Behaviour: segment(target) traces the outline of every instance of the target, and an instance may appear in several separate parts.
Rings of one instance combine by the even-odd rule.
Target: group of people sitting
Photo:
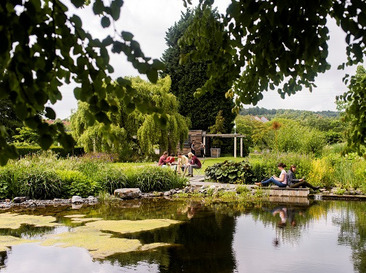
[[[158,166],[166,167],[169,166],[171,167],[180,174],[186,175],[186,174],[188,170],[188,176],[193,177],[193,169],[200,169],[202,164],[201,163],[199,159],[191,152],[188,153],[187,157],[180,152],[178,154],[178,159],[176,162],[174,156],[168,156],[168,152],[166,150],[159,159]]]
[[[320,188],[314,186],[307,182],[306,182],[304,178],[300,179],[296,179],[296,166],[292,164],[288,172],[286,172],[285,167],[286,169],[286,165],[282,163],[278,163],[278,168],[281,172],[280,176],[279,177],[275,176],[275,175],[268,179],[257,183],[254,183],[258,186],[267,185],[271,183],[272,183],[280,187],[285,187],[289,186],[291,188],[308,187],[314,190],[318,190]]]

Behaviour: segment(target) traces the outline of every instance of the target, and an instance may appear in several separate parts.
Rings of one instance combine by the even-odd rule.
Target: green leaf
[[[94,14],[98,15],[103,13],[104,9],[104,5],[102,0],[96,0],[93,5],[93,10]]]
[[[83,6],[85,2],[84,0],[71,0],[72,4],[77,8],[79,8]]]
[[[53,120],[56,119],[56,115],[55,111],[51,108],[49,107],[45,107],[45,113],[46,111],[45,115],[46,117]]]
[[[73,22],[76,28],[81,28],[82,26],[82,22],[79,16],[78,16],[74,14],[70,19],[71,22]]]
[[[102,27],[105,28],[109,27],[111,22],[110,23],[110,19],[106,16],[104,16],[103,18],[102,16],[101,23]]]
[[[123,31],[121,32],[122,38],[126,41],[132,41],[132,40],[134,36],[132,33]]]
[[[38,143],[41,147],[42,149],[46,150],[52,145],[53,141],[53,139],[51,135],[47,134],[43,134],[39,139]]]
[[[158,72],[156,70],[152,69],[147,72],[147,76],[150,82],[155,83],[157,82],[158,78]]]

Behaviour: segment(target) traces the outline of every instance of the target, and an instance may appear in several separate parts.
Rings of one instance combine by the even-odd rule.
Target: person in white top
[[[257,183],[254,183],[258,186],[267,185],[271,182],[280,187],[286,187],[287,185],[287,177],[285,167],[287,166],[283,163],[279,163],[278,165],[278,169],[282,172],[281,173],[279,177],[275,176],[275,175],[268,179]]]
[[[188,165],[188,158],[181,153],[179,151],[178,155],[177,170],[177,171],[180,175],[182,171],[185,171],[185,169]]]

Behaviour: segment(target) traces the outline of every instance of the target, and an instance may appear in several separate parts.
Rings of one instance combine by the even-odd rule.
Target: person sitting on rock
[[[305,181],[305,179],[296,179],[296,174],[295,176],[296,169],[296,165],[291,165],[291,166],[288,172],[287,171],[288,186],[291,188],[307,187],[312,189],[313,190],[317,190],[320,188],[316,187]]]
[[[280,177],[276,177],[275,175],[268,179],[267,180],[256,183],[254,183],[258,186],[267,185],[271,182],[280,187],[286,187],[287,185],[287,176],[286,171],[284,168],[287,166],[283,163],[279,163],[277,167],[281,172]]]

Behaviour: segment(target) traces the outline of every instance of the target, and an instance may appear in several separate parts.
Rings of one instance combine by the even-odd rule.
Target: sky
[[[259,102],[257,106],[271,109],[292,109],[318,111],[325,110],[336,110],[335,100],[335,96],[341,94],[346,91],[347,87],[343,84],[342,79],[345,74],[355,74],[356,67],[348,68],[343,71],[338,71],[336,67],[346,59],[345,50],[346,45],[344,32],[336,26],[334,21],[328,20],[328,27],[330,31],[330,36],[328,62],[332,65],[331,69],[317,78],[315,82],[317,86],[312,93],[305,89],[283,100],[275,91],[264,92],[264,99]],[[118,31],[129,31],[135,35],[134,39],[139,42],[146,57],[159,58],[167,47],[165,43],[165,34],[169,27],[179,20],[181,12],[185,10],[182,0],[125,0],[121,12],[120,19],[115,23]],[[104,29],[100,25],[100,18],[93,14],[90,6],[80,9],[75,9],[70,3],[69,10],[70,16],[75,13],[82,18],[84,28],[91,33],[93,37],[102,39],[111,33]],[[57,113],[57,117],[63,119],[69,117],[72,111],[77,109],[77,102],[73,94],[73,89],[76,85],[64,85],[61,89],[63,99],[52,106]],[[114,78],[128,76],[139,76],[138,71],[134,69],[123,54],[111,54],[111,63],[115,71],[112,75]],[[230,1],[226,0],[216,0],[215,4],[218,8],[220,12],[224,13]],[[252,107],[252,105],[248,105],[244,108]]]

